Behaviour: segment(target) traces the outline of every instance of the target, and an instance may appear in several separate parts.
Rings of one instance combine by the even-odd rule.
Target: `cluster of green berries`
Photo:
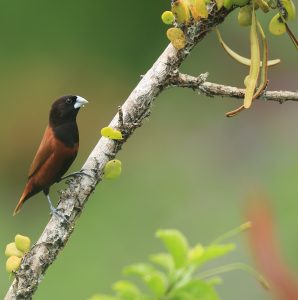
[[[5,250],[5,254],[8,258],[6,262],[6,271],[10,274],[14,273],[15,272],[19,269],[23,256],[29,251],[31,243],[30,238],[26,236],[20,235],[19,234],[15,236],[15,241],[7,245]]]
[[[162,17],[161,15],[162,20],[165,24],[170,25],[177,24],[178,26],[183,25],[188,25],[191,21],[198,22],[202,18],[208,18],[207,4],[211,1],[207,0],[176,0],[172,2],[171,11],[167,11],[163,12]],[[184,33],[182,29],[177,27],[174,27],[167,30],[167,36],[168,38],[176,49],[179,50],[185,47],[186,41]]]

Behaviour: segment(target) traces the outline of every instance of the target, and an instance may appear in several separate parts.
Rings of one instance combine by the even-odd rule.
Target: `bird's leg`
[[[57,217],[58,217],[62,218],[65,222],[69,223],[67,219],[56,209],[52,203],[51,199],[50,198],[49,194],[44,193],[47,198],[49,205],[51,213],[49,214],[54,215]]]
[[[75,172],[62,177],[61,178],[59,181],[59,182],[66,179],[71,177],[82,176],[87,176],[91,178],[92,178],[92,176],[86,173],[82,170],[81,171]]]

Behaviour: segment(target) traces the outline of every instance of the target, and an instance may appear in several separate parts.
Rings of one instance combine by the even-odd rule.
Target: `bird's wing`
[[[49,126],[46,129],[42,140],[36,154],[30,167],[28,175],[28,179],[32,177],[40,168],[50,157],[53,153],[53,141],[54,135],[52,130]]]

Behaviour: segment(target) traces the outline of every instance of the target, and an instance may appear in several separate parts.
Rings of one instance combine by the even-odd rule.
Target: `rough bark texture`
[[[211,97],[214,96],[223,96],[234,98],[243,99],[245,94],[245,90],[240,88],[229,86],[219,84],[206,81],[208,73],[202,74],[197,77],[192,76],[185,74],[177,73],[177,75],[171,78],[171,83],[173,86],[190,88],[194,90],[197,90],[201,93]],[[286,91],[266,91],[256,99],[267,101],[275,101],[281,103],[288,101],[298,101],[298,92]]]
[[[70,180],[68,188],[61,193],[60,200],[58,208],[68,221],[67,223],[63,218],[52,217],[46,226],[42,234],[30,251],[25,256],[13,282],[6,295],[5,300],[20,299],[31,299],[43,278],[47,269],[54,261],[59,253],[66,244],[74,228],[76,221],[80,215],[89,197],[102,178],[104,166],[109,160],[114,158],[122,146],[137,127],[141,126],[144,119],[149,116],[151,107],[154,100],[164,88],[172,85],[172,79],[177,77],[177,69],[193,48],[211,29],[223,21],[229,12],[223,8],[218,12],[216,6],[213,2],[209,7],[209,15],[208,20],[202,20],[195,26],[193,25],[187,28],[183,28],[187,36],[187,44],[185,48],[178,51],[170,44],[156,61],[152,67],[143,77],[139,83],[121,107],[120,113],[117,113],[109,125],[111,127],[120,129],[125,137],[122,141],[115,141],[102,137],[89,156],[82,169],[88,176],[84,175]],[[226,90],[221,86],[205,82],[203,77],[198,86],[198,80],[196,79],[197,86],[189,86],[193,88],[197,88],[207,94],[216,95],[224,95],[236,97],[243,97],[243,92],[229,87],[230,94],[222,91]],[[121,116],[123,113],[123,122],[121,122]],[[57,295],[52,295],[54,300]]]

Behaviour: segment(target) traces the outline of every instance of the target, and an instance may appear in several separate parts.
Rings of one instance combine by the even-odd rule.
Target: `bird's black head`
[[[74,122],[76,119],[77,114],[80,108],[81,107],[88,103],[88,101],[83,98],[79,96],[75,96],[70,95],[66,96],[63,96],[54,102],[51,108],[49,120],[51,125],[59,125],[70,122]]]

